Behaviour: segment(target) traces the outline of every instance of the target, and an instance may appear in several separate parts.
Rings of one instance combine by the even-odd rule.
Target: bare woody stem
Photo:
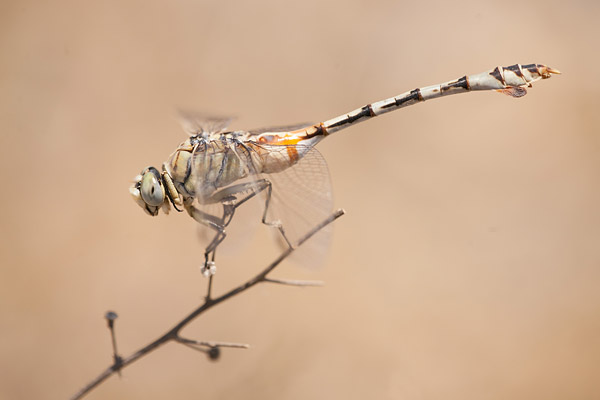
[[[241,285],[214,299],[207,296],[203,304],[199,306],[167,332],[129,356],[121,359],[119,363],[115,363],[106,369],[70,398],[72,400],[81,399],[88,393],[114,374],[118,372],[159,347],[170,341],[187,342],[191,342],[189,340],[180,338],[179,333],[184,327],[205,311],[214,306],[248,289],[261,282],[283,283],[286,281],[267,278],[267,275],[272,271],[296,249],[294,248],[288,248],[275,260],[268,266],[258,274]],[[301,245],[320,230],[340,217],[344,214],[344,210],[339,209],[322,222],[307,233],[304,237],[299,240],[297,247]],[[299,284],[295,286],[307,286]],[[293,281],[289,281],[293,286]],[[235,347],[244,347],[242,346],[232,346]]]

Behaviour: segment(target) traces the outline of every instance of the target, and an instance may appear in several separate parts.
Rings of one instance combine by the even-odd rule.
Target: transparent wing
[[[221,133],[225,131],[233,119],[232,117],[210,115],[202,112],[187,110],[178,110],[178,119],[186,133],[191,136],[197,135],[207,137],[213,134]],[[223,205],[219,203],[210,204],[195,202],[194,207],[208,216],[207,219],[213,221],[223,217]],[[203,246],[208,245],[213,239],[216,233],[215,229],[206,224],[198,224],[197,228],[199,240]],[[209,145],[205,145],[203,149],[201,146],[193,152],[191,159],[191,165],[197,165],[194,161],[196,157],[203,153],[214,153],[214,146]],[[202,180],[197,179],[197,185],[202,184]]]
[[[213,116],[199,112],[179,110],[179,120],[184,130],[190,135],[204,134],[219,133],[225,131],[233,119],[232,117]]]
[[[272,192],[267,214],[267,222],[280,221],[288,240],[294,245],[313,228],[328,217],[331,213],[333,208],[333,201],[330,177],[326,161],[320,153],[314,148],[302,148],[296,146],[292,149],[287,146],[260,145],[262,148],[272,152],[286,152],[293,151],[304,155],[297,163],[276,173],[258,175],[271,182]],[[319,266],[322,262],[330,243],[331,233],[331,224],[320,231],[293,253],[292,258],[296,263],[311,267]],[[274,229],[275,238],[283,247],[287,245],[279,233]]]
[[[201,243],[205,248],[212,243],[218,233],[216,225],[223,227],[227,234],[222,243],[218,244],[218,253],[236,254],[240,251],[259,225],[264,203],[264,199],[257,181],[259,175],[252,162],[252,153],[245,147],[234,142],[225,143],[220,139],[208,140],[197,146],[192,155],[191,163],[194,167],[190,177],[194,179],[197,196],[193,206],[206,216],[203,220],[215,222],[211,224],[198,224],[198,235]],[[229,175],[243,175],[247,177],[236,179],[229,179],[229,184],[222,186],[220,180],[225,179]],[[232,217],[229,212],[236,203],[244,203],[236,207]],[[212,193],[208,198],[201,197],[200,193]],[[238,169],[243,170],[244,174],[235,173]]]
[[[288,132],[301,129],[310,126],[314,124],[305,122],[306,123],[302,123],[289,125],[280,126],[264,127],[250,130],[249,133],[256,135],[267,132]]]
[[[294,247],[306,233],[328,217],[332,209],[332,189],[326,162],[317,149],[299,146],[268,145],[251,142],[232,143],[213,151],[214,142],[195,153],[193,157],[202,157],[200,164],[205,165],[204,169],[212,174],[227,174],[232,165],[245,170],[247,177],[233,180],[229,185],[217,188],[209,201],[198,199],[196,208],[217,219],[222,218],[225,214],[225,207],[236,204],[240,204],[235,210],[231,222],[226,226],[227,236],[219,246],[219,253],[237,251],[260,223],[263,216],[268,224],[282,226],[285,238],[277,227],[271,227],[274,237],[285,248],[288,240]],[[293,255],[292,259],[306,266],[318,266],[329,246],[331,228],[325,228],[302,245]],[[273,166],[273,160],[278,160],[277,173],[261,173],[261,166],[254,163],[268,153]],[[210,242],[217,232],[208,226],[200,225],[200,236],[204,243]],[[289,154],[303,155],[296,163],[290,166]],[[198,179],[196,184],[204,185],[207,179]],[[228,193],[222,198],[216,193]],[[223,162],[224,158],[236,163]]]

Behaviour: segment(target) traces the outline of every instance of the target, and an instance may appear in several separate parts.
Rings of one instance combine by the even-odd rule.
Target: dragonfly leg
[[[211,197],[214,199],[223,202],[233,198],[232,205],[235,209],[261,192],[266,191],[265,206],[261,222],[266,225],[278,229],[289,248],[293,248],[294,247],[288,239],[283,227],[281,221],[277,220],[271,221],[267,221],[267,215],[271,200],[272,194],[272,183],[267,179],[261,179],[251,183],[246,183],[234,185],[224,189],[216,193]],[[239,199],[235,195],[246,192],[250,192],[246,196]],[[233,212],[231,215],[225,226],[229,224],[233,216]]]
[[[208,277],[214,275],[216,268],[214,260],[215,256],[216,247],[223,241],[226,236],[225,227],[226,226],[225,221],[229,222],[234,211],[231,206],[224,205],[224,213],[222,218],[214,217],[216,216],[203,212],[191,204],[186,204],[185,207],[189,215],[198,222],[216,231],[215,237],[206,248],[204,254],[205,261],[203,266],[201,269],[203,275]]]
[[[217,231],[216,235],[211,242],[207,247],[205,251],[205,257],[207,263],[212,262],[214,265],[214,253],[218,245],[225,239],[226,235],[225,227],[230,223],[236,208],[228,204],[223,204],[223,215],[219,221],[211,227]],[[209,254],[212,254],[212,260],[209,261],[208,258]]]
[[[212,286],[214,274],[209,276],[206,294],[205,298],[207,301],[211,300],[212,296]],[[211,260],[213,264],[214,265],[215,265],[215,261],[216,249],[214,250],[211,256]]]
[[[213,255],[217,247],[226,237],[225,227],[229,225],[237,208],[264,190],[268,185],[267,180],[262,180],[255,183],[246,183],[234,185],[224,189],[214,194],[210,199],[211,202],[220,202],[223,206],[223,216],[219,219],[201,211],[192,206],[197,211],[196,215],[200,217],[201,223],[206,224],[217,231],[216,235],[207,247],[205,251],[205,265],[214,265],[214,260],[209,260],[209,255]],[[242,194],[244,195],[238,198]]]
[[[212,276],[216,271],[214,259],[214,255],[219,244],[225,239],[226,235],[225,229],[231,222],[237,208],[260,193],[266,190],[265,206],[261,221],[266,225],[278,229],[289,248],[294,248],[286,235],[280,220],[271,221],[267,221],[267,216],[272,194],[272,185],[270,181],[266,179],[262,179],[255,182],[238,184],[225,188],[213,194],[208,200],[211,203],[221,203],[223,206],[223,216],[220,218],[202,211],[191,204],[186,204],[185,207],[189,215],[198,222],[216,231],[216,234],[205,250],[204,256],[205,260],[202,270],[203,275],[208,276]]]
[[[290,249],[295,248],[288,239],[282,224],[280,220],[267,221],[267,215],[269,208],[271,200],[272,194],[272,186],[271,182],[265,179],[268,184],[266,188],[267,189],[265,202],[265,206],[262,218],[262,223],[268,226],[278,229],[283,238]]]
[[[232,207],[237,208],[270,186],[270,182],[265,179],[261,179],[255,182],[250,182],[233,185],[218,191],[211,196],[210,201],[230,204]]]
[[[197,208],[191,203],[185,205],[188,214],[198,222],[216,231],[215,236],[205,249],[204,256],[204,264],[201,270],[204,276],[211,276],[216,272],[216,268],[214,260],[214,254],[219,244],[225,239],[226,235],[225,229],[230,223],[237,208],[261,192],[270,185],[267,180],[262,180],[255,183],[246,183],[234,185],[216,192],[208,201],[212,203],[221,203],[223,207],[223,214],[221,218],[215,216],[207,213]]]
[[[264,190],[267,186],[268,182],[264,179],[255,183],[246,183],[234,185],[224,189],[214,194],[209,200],[214,203],[221,203],[223,207],[223,215],[220,219],[196,209],[197,215],[202,219],[201,223],[206,224],[217,231],[215,237],[208,246],[206,250],[206,254],[214,252],[216,248],[224,239],[226,235],[225,229],[231,222],[237,208]],[[242,194],[244,195],[238,198]]]

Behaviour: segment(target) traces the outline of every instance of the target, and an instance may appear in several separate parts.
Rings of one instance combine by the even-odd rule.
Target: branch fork
[[[321,286],[325,283],[321,281],[291,280],[287,279],[271,278],[267,276],[298,247],[323,228],[345,214],[344,210],[340,209],[333,213],[326,219],[309,231],[300,239],[295,247],[288,248],[276,259],[257,275],[240,285],[217,297],[213,298],[211,294],[213,276],[209,277],[208,291],[203,303],[180,321],[175,326],[158,338],[146,345],[127,357],[123,358],[118,354],[115,333],[115,321],[119,316],[113,311],[106,312],[105,316],[111,335],[113,351],[113,364],[106,369],[70,398],[73,400],[80,399],[115,373],[121,376],[121,370],[168,342],[173,341],[207,354],[210,360],[217,360],[220,356],[221,348],[240,348],[245,349],[249,348],[249,344],[212,341],[198,341],[182,337],[180,331],[206,310],[232,297],[245,291],[261,282],[301,287]]]

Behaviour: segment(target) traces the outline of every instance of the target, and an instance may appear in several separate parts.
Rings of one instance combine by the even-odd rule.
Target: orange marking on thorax
[[[267,144],[276,145],[287,146],[286,150],[289,158],[291,162],[296,162],[299,158],[298,152],[295,146],[304,139],[304,138],[297,133],[302,133],[306,132],[302,130],[298,131],[286,133],[276,133],[264,135],[259,138],[259,142]]]
[[[288,146],[287,148],[288,156],[291,159],[289,160],[295,163],[299,158],[297,150],[295,146]]]
[[[276,133],[265,135],[259,136],[259,142],[262,143],[274,145],[297,145],[303,138],[299,136],[293,132],[289,133]]]

